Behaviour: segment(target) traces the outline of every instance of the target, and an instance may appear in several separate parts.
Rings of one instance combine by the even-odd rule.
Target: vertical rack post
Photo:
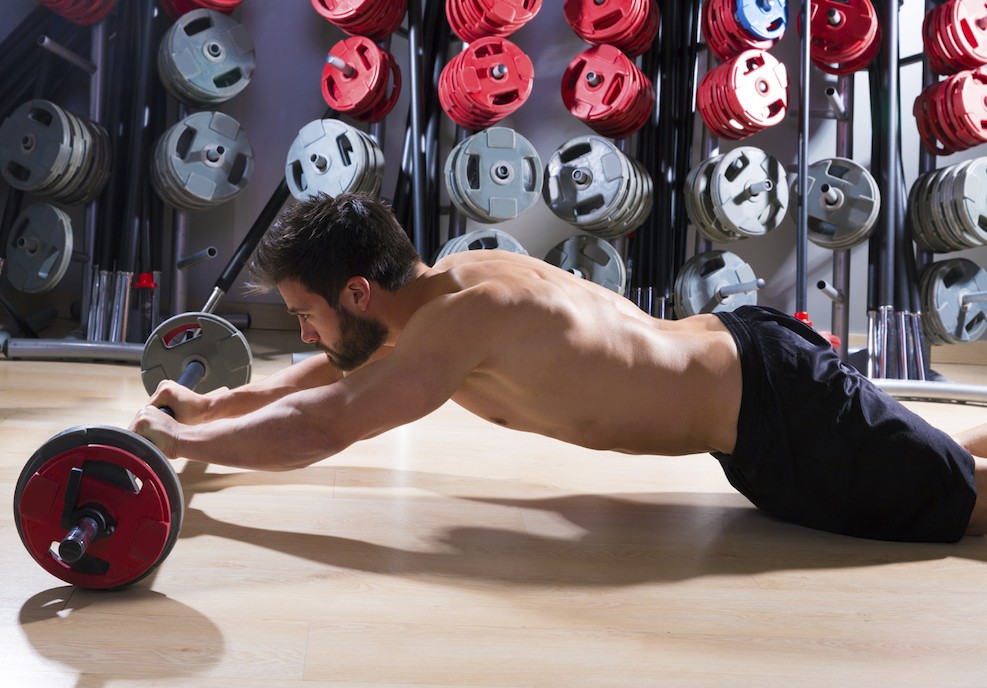
[[[833,259],[833,285],[842,298],[833,301],[831,313],[831,327],[833,332],[839,339],[839,355],[841,360],[846,361],[848,357],[849,313],[847,302],[850,285],[850,249],[834,250]],[[853,75],[844,75],[839,77],[835,93],[842,102],[842,112],[837,112],[836,135],[836,155],[853,160],[853,125],[854,81]]]
[[[807,190],[805,182],[808,178],[808,140],[810,121],[810,98],[811,56],[810,52],[811,40],[811,0],[804,0],[802,7],[802,31],[800,47],[800,101],[799,124],[798,173],[798,218],[796,230],[796,292],[795,305],[796,317],[803,316],[807,318],[808,234],[808,207],[806,201]]]
[[[413,242],[420,255],[425,255],[426,223],[426,172],[422,139],[423,109],[422,97],[423,91],[422,77],[421,40],[420,32],[423,19],[420,0],[407,0],[410,86],[410,120],[412,196],[412,213],[414,228]]]

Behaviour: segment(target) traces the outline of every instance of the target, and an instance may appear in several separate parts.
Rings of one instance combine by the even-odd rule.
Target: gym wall
[[[346,35],[316,14],[309,0],[245,0],[233,16],[247,28],[256,46],[257,68],[249,86],[240,95],[214,108],[235,118],[248,134],[256,162],[248,191],[219,207],[190,214],[189,253],[212,245],[219,251],[216,258],[188,269],[188,309],[202,308],[221,270],[283,176],[286,152],[302,126],[321,116],[326,107],[320,92],[320,77],[327,50]],[[543,162],[567,139],[593,132],[565,109],[560,96],[560,81],[569,62],[588,45],[573,33],[562,15],[562,0],[545,0],[538,15],[509,38],[531,58],[535,71],[533,95],[517,112],[498,123],[513,128],[534,144]],[[766,282],[758,301],[791,313],[795,310],[795,226],[789,218],[766,236],[718,246],[742,256]],[[720,153],[739,145],[757,146],[779,159],[794,173],[798,145],[799,41],[795,26],[801,3],[790,0],[787,35],[770,52],[787,65],[791,84],[788,116],[780,124],[740,142],[721,142]],[[554,244],[579,232],[553,214],[541,199],[517,220],[496,225],[516,238],[532,256],[543,257]],[[921,66],[917,64],[901,68],[902,129],[906,184],[910,187],[917,176],[920,143],[910,106],[921,89]],[[247,297],[237,284],[224,298],[217,312],[250,312],[256,327],[295,328],[294,321],[285,314],[276,295]],[[381,193],[384,198],[392,196],[400,163],[408,105],[409,79],[405,76],[401,97],[386,121],[384,153],[387,164]],[[851,334],[865,333],[867,243],[852,249],[851,292],[848,296]],[[855,78],[854,160],[868,166],[872,131],[866,71]],[[921,52],[921,27],[925,9],[922,0],[905,0],[901,7],[901,57]],[[810,161],[835,155],[835,122],[831,119],[812,119],[810,135]],[[53,294],[17,299],[30,308],[56,298],[62,311],[67,301],[78,296],[81,266],[74,265]],[[5,0],[0,7],[0,39],[36,6],[32,0]],[[809,244],[809,284],[831,279],[831,251]],[[808,311],[818,329],[830,328],[830,300],[810,286]],[[823,110],[827,104],[822,90],[834,80],[813,68],[810,89],[814,109]],[[78,88],[67,89],[62,106],[86,112],[86,80],[80,71]],[[390,49],[407,76],[407,39],[395,34]],[[940,167],[979,155],[977,149],[935,160]],[[441,163],[453,145],[454,127],[446,118]],[[957,253],[987,266],[987,248]],[[695,164],[701,160],[699,145],[703,124],[697,114]],[[482,227],[470,221],[466,229]]]

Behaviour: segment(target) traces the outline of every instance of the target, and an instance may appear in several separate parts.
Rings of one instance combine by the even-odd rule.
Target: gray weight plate
[[[880,209],[880,191],[872,175],[863,167],[854,161],[843,158],[826,158],[808,166],[809,179],[806,189],[806,201],[808,208],[808,238],[818,246],[833,249],[846,249],[860,244],[867,240],[875,227]],[[797,204],[793,203],[788,209],[797,222]],[[792,195],[798,191],[796,179],[792,187]]]
[[[537,200],[543,186],[543,172],[540,157],[530,142],[512,129],[504,127],[491,127],[463,140],[449,153],[444,170],[446,186],[452,201],[460,211],[477,222],[492,223],[515,219],[532,206]]]
[[[551,249],[545,257],[545,261],[583,278],[605,287],[619,294],[623,294],[626,286],[626,270],[623,259],[610,243],[597,237],[578,235],[564,240]]]
[[[643,166],[620,151],[612,141],[599,136],[589,135],[570,139],[554,152],[546,165],[543,195],[547,204],[555,215],[582,230],[603,238],[617,238],[627,235],[642,224],[653,207],[652,179]]]
[[[723,224],[732,231],[747,237],[761,236],[777,227],[783,219],[788,205],[789,190],[784,169],[778,160],[755,147],[743,146],[725,153],[713,170],[710,180],[710,188],[714,211]]]
[[[234,118],[219,112],[202,111],[188,116],[165,132],[156,146],[154,164],[152,168],[152,182],[162,199],[177,207],[193,210],[213,207],[231,200],[245,189],[252,175],[254,164],[253,152],[246,134]]]
[[[941,168],[929,174],[926,181],[920,189],[917,199],[919,212],[929,241],[941,251],[949,251],[948,237],[944,235],[944,228],[941,227],[942,221],[938,219],[938,213],[933,212],[938,201],[939,180],[947,173],[947,168]]]
[[[710,182],[714,168],[723,155],[718,155],[703,161],[693,167],[686,179],[684,190],[684,203],[687,214],[697,232],[711,241],[722,242],[731,242],[745,237],[728,229],[718,218],[714,210],[710,190]]]
[[[927,267],[923,273],[920,285],[923,303],[923,322],[926,333],[933,343],[963,343],[980,339],[987,330],[987,315],[982,301],[964,302],[964,297],[970,295],[987,295],[987,272],[968,259],[957,258],[935,263]]]
[[[929,172],[918,177],[909,191],[908,202],[908,214],[914,239],[920,248],[927,251],[934,252],[944,251],[945,247],[940,247],[938,240],[925,211],[925,197],[934,172]]]
[[[254,43],[246,28],[225,14],[207,9],[197,9],[182,15],[168,30],[161,41],[158,56],[158,70],[163,84],[170,93],[187,104],[207,106],[225,102],[238,94],[249,84],[255,69]]]
[[[957,170],[952,207],[967,246],[972,247],[987,245],[987,158],[982,157],[970,161]]]
[[[936,201],[931,209],[939,225],[938,229],[944,240],[950,245],[965,247],[966,243],[962,235],[962,228],[952,209],[954,198],[954,189],[957,173],[960,167],[968,163],[963,162],[959,165],[954,165],[947,167],[943,175],[939,180]]]
[[[9,185],[21,190],[42,192],[57,181],[68,165],[73,153],[71,127],[63,110],[53,103],[43,100],[32,100],[21,105],[12,112],[0,127],[0,172]]]
[[[345,192],[361,192],[378,195],[383,174],[383,155],[376,143],[364,133],[337,119],[323,119],[310,122],[301,129],[289,149],[286,162],[285,175],[290,192],[297,200],[305,200],[321,193],[335,196]]]
[[[928,189],[925,210],[938,241],[945,246],[951,246],[954,241],[951,235],[951,230],[946,218],[945,210],[942,206],[942,200],[944,196],[944,186],[947,182],[951,173],[951,168],[947,167],[938,171],[932,178]]]
[[[145,345],[141,360],[141,373],[144,386],[148,394],[152,394],[162,380],[178,380],[189,362],[196,361],[204,364],[205,374],[195,388],[195,392],[204,393],[223,387],[234,388],[249,382],[251,373],[252,354],[244,335],[225,319],[206,312],[195,312],[177,315],[165,321],[154,330]]]
[[[674,310],[679,319],[702,313],[731,311],[743,305],[757,305],[757,278],[752,268],[735,254],[725,251],[709,251],[695,256],[685,263],[677,275],[674,285]],[[741,285],[749,285],[749,290],[738,293],[725,294],[720,291],[725,288],[730,289]]]
[[[12,286],[25,293],[40,293],[49,291],[61,281],[70,264],[73,248],[73,236],[70,216],[49,203],[39,203],[30,206],[19,215],[11,228],[6,249],[7,276]]]
[[[451,254],[473,250],[482,250],[491,249],[502,250],[523,255],[529,255],[521,244],[508,233],[494,228],[484,228],[466,233],[462,236],[453,238],[446,242],[437,255],[436,261]]]

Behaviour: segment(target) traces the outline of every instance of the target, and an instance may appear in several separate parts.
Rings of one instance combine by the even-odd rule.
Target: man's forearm
[[[270,471],[285,471],[304,467],[333,454],[343,447],[333,440],[335,435],[316,413],[317,406],[310,398],[304,403],[279,402],[235,418],[228,418],[202,424],[182,426],[174,435],[173,458],[185,458],[195,461],[248,469]],[[322,390],[301,391],[297,397],[322,397],[326,393]]]
[[[204,419],[210,421],[241,416],[253,412],[296,391],[332,384],[342,378],[342,373],[333,367],[324,355],[316,354],[260,380],[237,388],[213,392],[210,396],[210,403]]]

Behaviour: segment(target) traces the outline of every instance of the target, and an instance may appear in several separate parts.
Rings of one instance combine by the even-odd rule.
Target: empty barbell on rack
[[[285,178],[291,194],[298,200],[305,200],[321,193],[333,196],[346,192],[360,192],[376,196],[380,190],[384,172],[384,156],[376,142],[367,134],[337,119],[320,119],[308,123],[301,129],[289,148],[285,169]]]
[[[492,127],[466,138],[454,147],[447,158],[444,171],[446,185],[451,201],[464,215],[478,222],[493,223],[515,219],[535,204],[542,190],[543,172],[541,160],[534,146],[526,139],[512,129],[504,127]]]
[[[20,473],[14,490],[14,516],[18,534],[29,553],[46,571],[69,584],[92,589],[117,589],[133,584],[150,574],[170,553],[180,533],[184,509],[183,489],[169,461],[152,442],[126,429],[108,426],[75,426],[50,438],[31,456]],[[202,392],[213,386],[201,384],[213,376],[217,366],[224,367],[228,356],[241,361],[250,359],[250,349],[242,335],[216,315],[189,313],[161,324],[152,337],[180,340],[171,356],[182,363],[178,384]],[[220,348],[208,331],[215,328],[230,333]]]
[[[734,253],[717,250],[698,254],[685,263],[676,277],[674,285],[674,310],[679,319],[698,314],[733,310],[743,305],[757,305],[757,291],[765,286],[765,281],[757,277],[751,267]]]
[[[546,202],[555,215],[576,227],[602,239],[614,239],[626,236],[644,223],[653,208],[653,182],[651,176],[641,163],[625,154],[609,139],[594,134],[569,139],[553,153],[546,165],[543,195]]]
[[[876,224],[880,209],[880,191],[876,181],[866,168],[851,160],[843,158],[826,158],[808,166],[809,178],[805,195],[808,212],[808,237],[815,245],[832,249],[846,249],[861,244],[869,238]],[[797,222],[798,204],[792,203],[788,208],[793,220]],[[798,180],[794,180],[791,194],[797,194]]]
[[[950,344],[971,342],[980,339],[987,331],[987,314],[984,309],[987,298],[987,272],[966,258],[955,258],[933,263],[925,268],[920,279],[920,288],[922,303],[923,329],[931,344]]]

